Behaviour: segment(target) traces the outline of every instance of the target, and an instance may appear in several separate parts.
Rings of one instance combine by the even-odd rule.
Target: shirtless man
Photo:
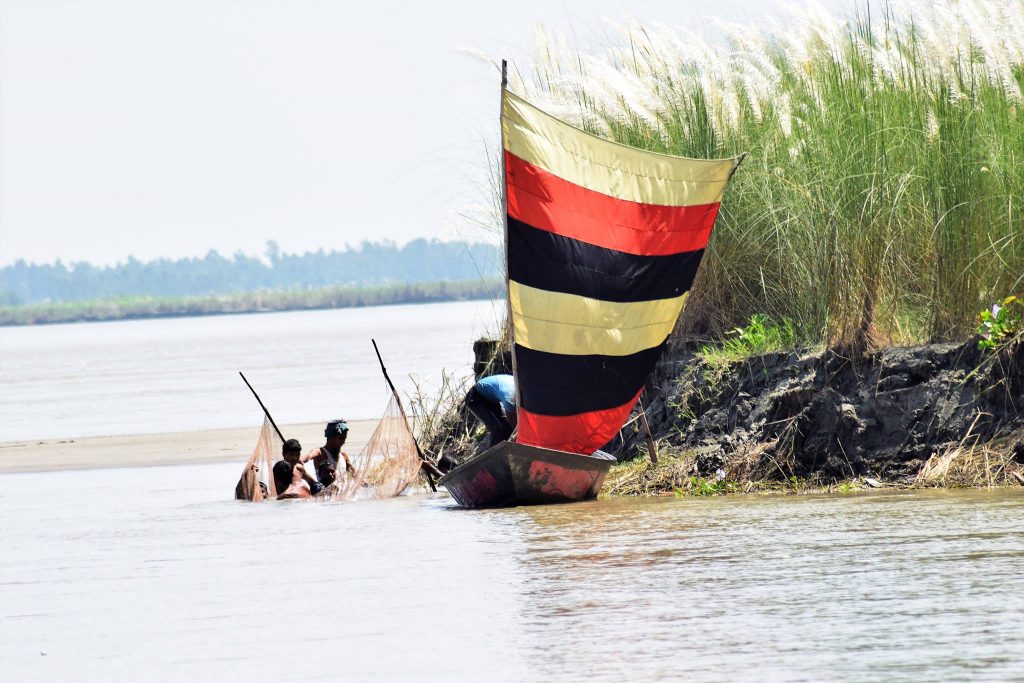
[[[324,487],[307,473],[301,461],[301,445],[296,439],[290,439],[284,442],[282,453],[283,459],[275,464],[273,468],[273,477],[279,500],[294,498],[307,498],[321,491]]]
[[[345,420],[333,420],[326,425],[325,432],[326,441],[325,445],[312,451],[302,458],[301,462],[313,461],[316,474],[320,484],[326,487],[335,481],[339,464],[343,459],[347,473],[355,476],[355,471],[347,454],[341,450],[347,438],[349,428]]]

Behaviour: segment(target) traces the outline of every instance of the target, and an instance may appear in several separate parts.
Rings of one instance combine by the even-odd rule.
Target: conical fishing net
[[[351,458],[355,474],[342,475],[321,495],[332,500],[352,500],[394,497],[401,493],[419,477],[421,464],[416,445],[401,404],[396,395],[389,391],[390,399],[384,414],[370,439],[358,455]]]
[[[283,442],[268,418],[265,417],[259,438],[252,454],[246,464],[236,488],[235,497],[240,500],[261,501],[266,498],[273,499],[278,495],[272,474],[273,463],[279,458],[282,451]]]

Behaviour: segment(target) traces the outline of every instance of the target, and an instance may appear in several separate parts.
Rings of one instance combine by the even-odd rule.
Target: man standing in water
[[[308,498],[322,492],[324,487],[311,477],[301,462],[302,446],[295,438],[289,438],[282,447],[281,454],[282,459],[273,464],[273,487],[278,489],[278,500],[293,498]]]
[[[278,494],[278,499],[299,498],[309,497],[322,491],[324,487],[308,474],[301,462],[301,444],[295,439],[290,439],[284,442],[282,450],[282,460],[275,463],[273,469],[273,473],[275,488]]]
[[[326,487],[335,481],[339,462],[343,459],[347,473],[355,476],[355,471],[347,454],[341,450],[347,438],[349,428],[346,421],[340,419],[331,421],[326,425],[325,432],[326,441],[324,446],[312,451],[302,458],[302,462],[313,461],[317,477],[320,484]]]

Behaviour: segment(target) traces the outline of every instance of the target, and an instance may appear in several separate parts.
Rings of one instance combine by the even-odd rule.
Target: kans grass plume
[[[697,158],[750,153],[731,185],[681,329],[721,334],[757,313],[792,322],[801,343],[828,343],[857,352],[873,345],[961,339],[973,330],[975,314],[992,302],[1024,288],[1024,229],[1020,204],[1024,194],[1024,0],[915,0],[882,7],[859,5],[845,22],[817,8],[789,6],[785,27],[718,24],[721,36],[713,42],[681,29],[635,22],[615,23],[600,48],[582,52],[558,34],[539,26],[531,61],[511,68],[509,86],[546,110],[600,136],[645,149]]]

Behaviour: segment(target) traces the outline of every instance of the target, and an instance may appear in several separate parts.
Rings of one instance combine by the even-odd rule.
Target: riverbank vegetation
[[[646,387],[647,415],[658,446],[658,465],[647,464],[647,440],[636,424],[628,424],[608,448],[625,462],[614,470],[606,489],[615,495],[670,491],[685,495],[763,491],[784,492],[847,491],[859,488],[995,486],[1024,484],[1024,329],[1018,329],[993,349],[978,344],[978,336],[962,342],[887,349],[866,354],[854,362],[831,351],[780,351],[729,360],[703,354],[695,343],[678,342]]]
[[[856,352],[891,345],[965,339],[975,329],[977,312],[1024,288],[1024,221],[1019,203],[1024,194],[1024,42],[1024,3],[975,0],[860,5],[849,22],[816,12],[792,17],[783,28],[720,25],[722,39],[713,43],[678,29],[635,23],[617,25],[597,50],[578,50],[561,37],[541,29],[531,63],[512,71],[511,87],[547,110],[594,133],[636,147],[697,158],[748,154],[730,187],[679,331],[721,335],[760,314],[791,325],[796,345],[824,345]]]
[[[646,387],[643,400],[658,454],[658,464],[649,462],[647,438],[635,414],[605,450],[618,458],[605,483],[602,495],[706,496],[746,493],[800,494],[817,492],[836,493],[880,489],[1024,486],[1024,329],[1019,329],[993,349],[979,347],[977,336],[964,342],[886,349],[868,354],[855,363],[828,350],[804,351],[779,350],[733,358],[703,352],[700,339],[676,339]],[[437,398],[418,393],[412,402],[421,444],[428,457],[460,463],[482,450],[487,433],[462,405],[467,386],[447,378]],[[480,340],[474,346],[478,375],[511,372],[506,341]]]
[[[496,298],[504,295],[503,281],[475,279],[467,281],[401,284],[376,287],[334,287],[277,291],[272,290],[201,296],[175,297],[136,296],[62,303],[21,306],[0,306],[0,325],[22,325],[152,318],[340,308]]]
[[[1024,292],[1024,162],[1024,1],[912,0],[891,4],[851,4],[852,19],[845,22],[817,11],[794,16],[781,28],[722,25],[713,41],[677,29],[637,23],[614,25],[596,48],[581,49],[542,28],[531,60],[510,70],[510,87],[550,113],[615,142],[664,153],[703,158],[748,154],[729,187],[683,317],[642,397],[659,453],[658,464],[648,462],[646,438],[634,418],[605,449],[620,458],[603,489],[609,495],[714,495],[749,492],[853,491],[872,488],[1024,485],[1024,334],[1020,298]],[[481,429],[454,403],[431,422],[425,441],[428,451],[465,459],[480,447]],[[511,367],[506,352],[498,354],[498,369]]]
[[[758,476],[721,469],[703,475],[699,474],[698,450],[680,450],[663,441],[659,442],[659,461],[653,464],[644,452],[631,459],[625,459],[612,467],[601,492],[607,496],[668,496],[681,497],[760,493],[768,494],[850,493],[877,490],[893,490],[939,488],[993,488],[1007,486],[1024,486],[1024,463],[1020,462],[1020,443],[1012,438],[1004,438],[987,443],[950,445],[934,453],[913,477],[881,480],[868,476],[851,476],[836,478],[786,476],[784,471],[766,472]]]

